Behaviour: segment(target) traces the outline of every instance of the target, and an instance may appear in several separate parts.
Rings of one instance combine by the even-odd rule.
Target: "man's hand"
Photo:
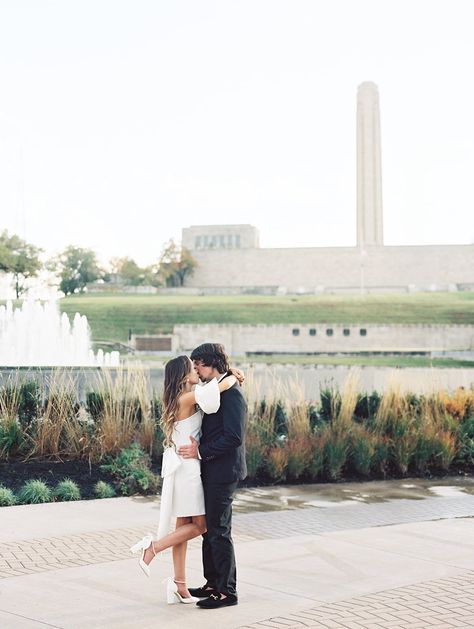
[[[179,455],[186,459],[190,459],[194,458],[197,459],[199,458],[198,453],[198,448],[199,444],[197,440],[190,434],[191,445],[181,446],[178,450]]]

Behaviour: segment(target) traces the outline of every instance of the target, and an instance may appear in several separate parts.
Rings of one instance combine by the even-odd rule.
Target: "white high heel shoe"
[[[188,597],[184,597],[179,594],[177,586],[177,583],[184,584],[187,582],[180,581],[176,581],[170,577],[166,581],[167,604],[174,604],[178,602],[182,603],[187,604],[197,603],[200,599],[192,596]]]
[[[135,554],[141,551],[141,556],[139,560],[139,565],[147,577],[150,577],[150,569],[149,565],[144,562],[144,557],[146,550],[150,547],[150,545],[155,557],[157,553],[154,548],[152,535],[147,535],[129,549],[132,554]]]

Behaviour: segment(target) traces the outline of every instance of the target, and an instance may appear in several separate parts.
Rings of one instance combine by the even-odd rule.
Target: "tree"
[[[37,276],[38,272],[43,266],[39,257],[42,250],[23,240],[17,235],[9,236],[6,230],[0,236],[0,271],[13,274],[16,297],[18,299],[25,290],[24,281],[29,278]]]
[[[167,286],[183,286],[186,278],[192,274],[197,265],[196,261],[187,249],[178,245],[174,240],[170,240],[164,247],[159,262],[160,273],[164,281]]]
[[[150,283],[150,267],[139,267],[137,263],[133,259],[126,257],[120,258],[113,258],[110,262],[113,273],[115,273],[121,276],[125,283],[134,286],[144,285]]]
[[[52,262],[50,265],[59,275],[60,279],[60,290],[66,295],[73,294],[77,292],[83,292],[87,284],[95,281],[103,276],[103,270],[99,267],[95,253],[93,250],[77,247],[70,245],[56,258]]]

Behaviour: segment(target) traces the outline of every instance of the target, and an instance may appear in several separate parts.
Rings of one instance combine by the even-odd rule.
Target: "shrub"
[[[305,438],[311,434],[308,406],[302,399],[293,404],[289,412],[288,419],[288,436],[290,440]]]
[[[371,394],[365,393],[357,395],[358,397],[354,413],[355,419],[362,422],[372,424],[377,414],[381,401],[381,397],[379,393],[374,390]]]
[[[135,493],[140,493],[144,494],[158,490],[160,480],[150,469],[150,457],[140,447],[137,443],[134,443],[127,448],[122,449],[118,455],[114,457],[108,457],[106,463],[101,465],[101,469],[111,473],[117,479],[117,483],[120,491],[123,495],[131,495]]]
[[[12,382],[10,377],[8,383],[0,389],[0,417],[5,421],[16,421],[20,402],[20,387],[17,378]]]
[[[20,388],[17,378],[13,381],[9,378],[8,383],[0,389],[0,458],[7,459],[12,455],[19,451],[24,441],[23,432],[18,422],[18,412],[20,401]]]
[[[154,394],[151,403],[151,414],[156,423],[159,423],[161,419],[163,411],[163,406],[161,398],[156,396],[155,392]]]
[[[278,400],[275,405],[274,416],[274,428],[276,435],[280,436],[288,434],[288,418],[286,410],[285,405],[281,400]]]
[[[338,480],[340,477],[348,456],[350,443],[348,434],[330,429],[327,434],[327,438],[324,449],[324,454],[325,470],[327,475],[330,480]]]
[[[308,469],[309,474],[312,480],[316,480],[322,473],[324,466],[324,455],[326,440],[326,435],[323,433],[316,433],[311,436],[311,451],[309,456]]]
[[[272,446],[267,449],[265,460],[265,469],[270,479],[275,482],[280,482],[286,479],[286,474],[288,462],[288,454],[287,450],[279,446]]]
[[[457,452],[457,437],[448,431],[441,431],[436,435],[434,447],[435,449],[434,458],[436,462],[442,470],[447,471],[455,457]]]
[[[398,385],[394,384],[386,391],[381,400],[378,409],[377,414],[374,420],[374,428],[379,434],[383,434],[391,438],[398,438],[400,429],[399,420],[403,424],[410,415],[409,409],[410,405],[408,396],[402,394]]]
[[[53,492],[53,497],[59,501],[73,501],[81,499],[81,495],[80,490],[78,486],[73,480],[69,479],[65,479],[57,484]]]
[[[27,428],[40,416],[42,396],[40,387],[37,382],[33,380],[28,380],[30,381],[23,382],[20,387],[18,414],[19,421],[23,428]]]
[[[12,506],[16,504],[17,500],[12,490],[1,485],[0,486],[0,507],[8,506]]]
[[[416,436],[413,430],[410,429],[407,421],[405,428],[399,430],[397,435],[391,440],[391,455],[392,461],[396,469],[404,476],[407,472],[416,448]]]
[[[127,449],[137,436],[149,453],[153,449],[154,427],[151,432],[147,421],[146,437],[140,427],[144,418],[149,418],[150,402],[147,391],[147,383],[144,369],[137,365],[131,366],[129,365],[125,368],[120,368],[112,372],[105,370],[98,372],[98,384],[104,407],[96,426],[96,436],[94,454],[95,460],[101,460],[106,456],[115,456],[122,450]]]
[[[14,455],[21,450],[24,443],[24,437],[22,429],[17,420],[9,418],[2,421],[0,419],[0,459],[4,459],[8,460],[9,457]]]
[[[341,407],[341,395],[335,388],[327,388],[325,389],[321,389],[320,394],[320,416],[323,421],[329,422],[336,418],[340,411]]]
[[[151,418],[154,424],[154,436],[151,456],[154,461],[159,460],[163,453],[163,448],[164,434],[161,427],[161,420],[163,408],[161,399],[154,395],[151,401],[150,410]]]
[[[144,391],[140,397],[136,399],[137,411],[137,420],[138,426],[136,436],[136,438],[143,450],[147,452],[151,457],[156,447],[156,437],[157,427],[156,422],[151,412],[151,403],[148,399],[146,391]],[[146,387],[146,381],[142,382]]]
[[[72,454],[78,458],[86,445],[84,441],[84,427],[76,420],[80,407],[77,401],[76,392],[76,385],[71,371],[58,369],[52,372],[48,382],[48,396],[45,402],[40,418],[35,422],[34,427],[32,455],[37,456],[53,456],[59,458],[64,451],[70,456]]]
[[[462,420],[474,412],[474,396],[472,391],[469,391],[462,387],[458,387],[454,393],[454,394],[449,397],[445,394],[440,394],[441,401],[448,414],[457,419]]]
[[[415,452],[417,443],[416,426],[417,405],[409,394],[402,394],[399,385],[393,385],[382,397],[374,423],[374,429],[378,436],[388,437],[390,441],[390,460],[396,470],[403,475],[406,475],[413,456]]]
[[[386,435],[376,434],[374,444],[373,469],[380,473],[385,478],[388,470],[390,455],[390,440]]]
[[[309,467],[309,463],[311,459],[312,449],[311,438],[308,436],[302,436],[287,440],[285,446],[288,455],[287,474],[289,480],[297,480],[304,474],[305,470]]]
[[[279,403],[273,401],[267,402],[267,400],[263,398],[257,406],[250,420],[250,421],[254,422],[258,429],[261,441],[263,445],[270,445],[274,444],[277,437],[275,417]]]
[[[247,471],[249,478],[256,478],[259,472],[262,468],[264,464],[264,447],[260,438],[259,432],[253,427],[249,427],[246,437],[246,455]]]
[[[23,504],[29,504],[45,503],[53,501],[51,491],[47,485],[41,480],[34,479],[26,482],[21,488],[18,493],[18,501]]]
[[[152,450],[151,457],[153,461],[158,461],[163,454],[164,446],[163,447],[164,438],[164,434],[160,425],[156,423]]]
[[[323,424],[323,420],[319,415],[318,410],[316,405],[311,402],[308,406],[307,410],[309,421],[311,431],[315,431]]]
[[[91,391],[86,394],[86,407],[87,411],[90,415],[94,422],[98,421],[102,414],[104,410],[104,397],[102,393],[94,391]]]
[[[457,457],[457,462],[469,466],[474,466],[474,416],[466,419],[461,423],[458,436],[459,446]]]
[[[374,460],[376,449],[376,437],[370,433],[362,426],[358,425],[354,425],[351,432],[350,460],[356,472],[364,476],[368,476]]]
[[[357,388],[357,374],[354,372],[347,378],[342,395],[332,393],[332,420],[327,426],[324,431],[326,438],[324,449],[324,456],[325,470],[327,475],[330,480],[338,480],[342,473],[343,468],[346,463],[348,457],[350,446],[350,431],[353,424],[353,419],[358,397]]]
[[[94,486],[94,493],[96,497],[100,499],[111,498],[115,497],[116,493],[114,489],[111,484],[104,481],[98,481]]]
[[[413,456],[413,461],[415,469],[419,472],[426,472],[433,457],[435,452],[434,439],[434,429],[430,426],[423,426],[420,430],[416,438],[415,446]]]

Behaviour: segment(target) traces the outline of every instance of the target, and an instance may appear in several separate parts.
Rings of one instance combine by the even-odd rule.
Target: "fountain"
[[[76,367],[111,367],[120,366],[119,352],[104,353],[100,348],[95,354],[91,348],[90,331],[86,316],[75,313],[72,326],[66,313],[61,314],[57,302],[52,301],[42,304],[38,301],[28,300],[23,302],[22,307],[14,309],[11,300],[4,306],[0,306],[0,364],[11,367],[55,367],[59,366]]]

